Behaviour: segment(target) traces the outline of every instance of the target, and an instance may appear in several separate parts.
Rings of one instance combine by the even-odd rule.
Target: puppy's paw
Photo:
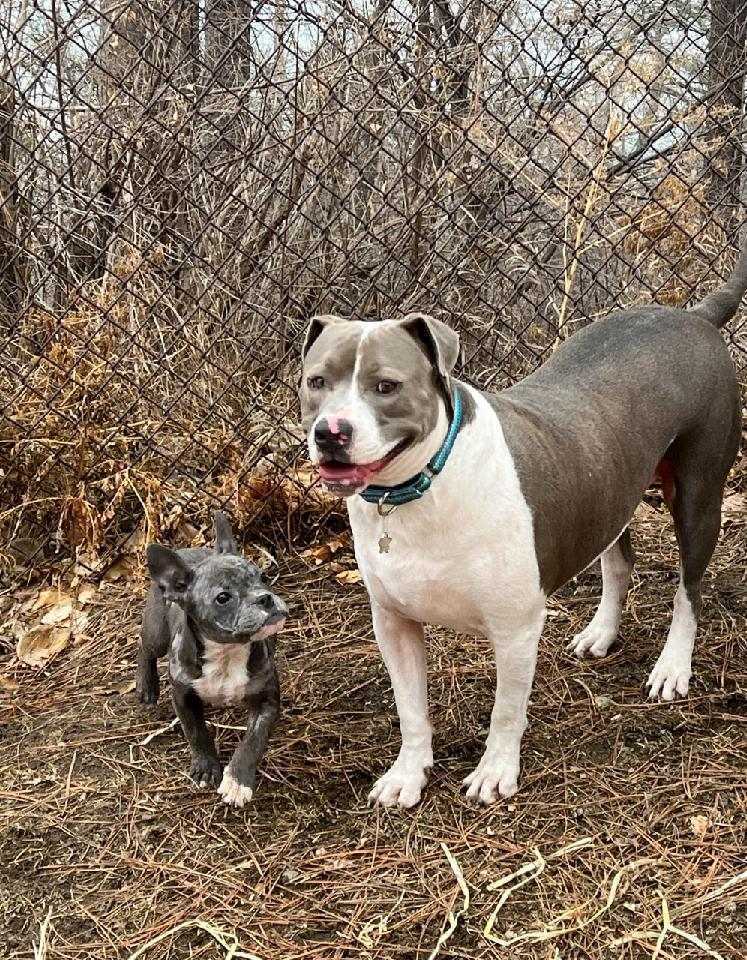
[[[466,793],[467,799],[485,805],[489,805],[497,801],[498,797],[509,798],[517,792],[520,766],[518,748],[504,750],[486,751],[476,769],[462,781],[467,788]]]
[[[566,651],[575,654],[579,659],[589,655],[598,658],[605,657],[617,637],[617,628],[612,624],[606,623],[592,619],[588,626],[571,640],[566,647]]]
[[[667,650],[666,644],[650,674],[646,684],[649,689],[649,699],[655,699],[660,696],[663,701],[673,701],[677,695],[686,697],[688,693],[691,674],[691,657],[688,652],[675,649]]]
[[[221,797],[223,802],[229,806],[242,807],[252,799],[253,795],[253,787],[239,783],[231,773],[228,766],[223,773],[223,777],[217,792]]]
[[[157,704],[159,697],[159,688],[160,686],[158,673],[155,667],[146,667],[139,669],[136,681],[136,691],[139,701],[144,704]]]
[[[191,779],[201,787],[216,786],[220,783],[222,771],[221,764],[217,758],[204,755],[193,757],[190,772]]]
[[[427,781],[427,768],[423,763],[403,762],[398,760],[392,766],[382,777],[377,780],[368,796],[369,805],[378,804],[385,806],[398,806],[405,809],[415,806],[420,800],[422,793]]]

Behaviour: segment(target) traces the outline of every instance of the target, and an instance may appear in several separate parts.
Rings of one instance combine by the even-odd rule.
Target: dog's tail
[[[747,241],[742,244],[741,254],[733,271],[727,282],[717,290],[707,296],[691,310],[694,314],[720,328],[724,326],[736,313],[742,299],[747,291]]]

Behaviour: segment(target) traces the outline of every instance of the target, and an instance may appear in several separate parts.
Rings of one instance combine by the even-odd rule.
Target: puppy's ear
[[[311,347],[326,327],[332,324],[343,323],[348,322],[348,318],[337,315],[315,315],[311,320],[307,330],[302,349],[302,359],[305,359],[308,352]]]
[[[448,405],[451,406],[451,375],[460,353],[460,342],[458,334],[441,321],[422,313],[411,313],[404,317],[400,322],[403,327],[423,348],[435,371],[445,393]]]
[[[159,544],[152,544],[147,547],[146,556],[148,570],[153,581],[160,587],[163,592],[165,599],[179,603],[184,599],[193,578],[193,573],[176,552]]]
[[[215,534],[214,547],[216,553],[221,554],[225,554],[238,555],[238,548],[232,532],[231,524],[226,514],[221,511],[216,511],[214,519],[214,530]]]

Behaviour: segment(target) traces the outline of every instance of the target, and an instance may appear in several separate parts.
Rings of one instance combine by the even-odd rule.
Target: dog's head
[[[215,516],[215,547],[211,554],[192,565],[177,552],[159,544],[150,544],[147,550],[147,564],[151,578],[159,586],[167,600],[177,603],[193,621],[203,636],[220,643],[243,643],[260,640],[282,630],[288,611],[286,604],[264,584],[260,570],[239,554],[228,520],[221,512]]]
[[[451,375],[459,353],[459,336],[439,320],[417,313],[398,320],[367,322],[322,315],[311,320],[303,348],[303,372],[300,393],[303,426],[307,433],[310,455],[328,489],[342,496],[350,496],[374,482],[392,484],[403,482],[425,465],[417,462],[417,449],[436,429],[445,411],[451,412]]]

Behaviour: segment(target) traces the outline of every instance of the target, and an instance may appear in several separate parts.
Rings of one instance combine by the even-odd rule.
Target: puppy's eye
[[[390,395],[396,392],[401,385],[399,382],[391,380],[385,379],[378,382],[376,386],[376,392],[381,395]]]
[[[307,385],[309,389],[313,390],[317,390],[322,389],[325,385],[325,379],[321,376],[312,376],[307,379]]]
[[[215,602],[220,605],[224,605],[230,602],[231,598],[231,594],[225,591],[223,591],[215,597]]]

